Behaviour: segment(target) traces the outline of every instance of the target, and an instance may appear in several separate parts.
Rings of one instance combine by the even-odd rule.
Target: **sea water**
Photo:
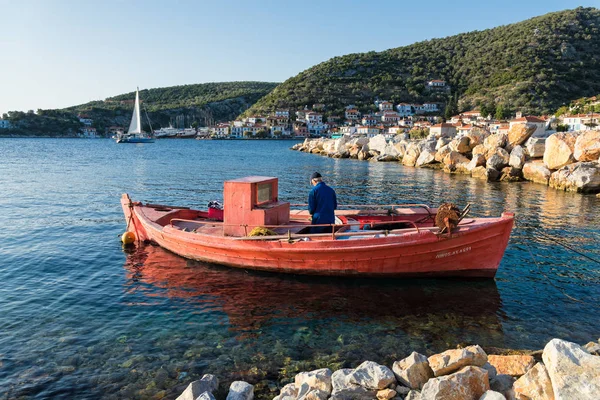
[[[345,368],[370,360],[390,365],[415,350],[427,355],[465,344],[518,349],[538,349],[555,336],[582,344],[599,338],[600,270],[598,264],[561,246],[566,244],[591,257],[600,258],[600,198],[563,192],[532,183],[487,183],[467,177],[385,163],[332,159],[289,150],[291,141],[226,141],[158,140],[152,144],[117,144],[109,140],[43,139],[0,139],[0,398],[175,398],[191,381],[211,372],[220,378],[220,396],[226,392],[229,382],[242,379],[254,384],[258,398],[271,398],[278,393],[278,384],[289,382],[295,373],[323,367]],[[388,280],[297,277],[232,269],[186,260],[152,245],[124,251],[118,239],[126,227],[120,205],[120,194],[128,192],[134,200],[202,208],[211,200],[222,200],[223,181],[248,175],[279,176],[280,199],[296,203],[306,203],[310,175],[317,170],[336,191],[341,204],[443,203],[450,200],[461,207],[472,202],[471,216],[499,216],[504,210],[516,213],[516,226],[495,280]]]

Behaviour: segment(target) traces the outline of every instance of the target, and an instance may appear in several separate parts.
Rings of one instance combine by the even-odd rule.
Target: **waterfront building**
[[[563,124],[568,126],[568,131],[580,131],[596,129],[599,124],[600,126],[600,114],[596,113],[589,113],[591,114],[586,114],[566,115],[562,117]]]
[[[306,138],[309,136],[308,129],[305,122],[299,121],[295,121],[293,125],[293,133],[295,137],[300,138]]]
[[[371,138],[379,134],[381,131],[379,127],[367,126],[359,126],[357,127],[356,128],[356,133],[360,135],[363,135],[369,138]]]
[[[429,127],[430,133],[438,137],[442,137],[443,136],[448,137],[452,137],[456,136],[457,130],[455,124],[444,123],[440,123]],[[418,126],[424,127],[422,124]]]
[[[355,126],[346,125],[339,128],[339,132],[345,135],[353,135],[357,133],[357,127]]]
[[[80,130],[80,134],[79,136],[83,138],[98,138],[96,128],[94,128],[90,126],[85,126]]]

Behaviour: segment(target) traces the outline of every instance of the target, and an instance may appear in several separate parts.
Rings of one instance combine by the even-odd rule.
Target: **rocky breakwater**
[[[424,140],[411,140],[405,133],[388,138],[382,134],[371,138],[362,137],[354,138],[347,136],[337,139],[307,139],[291,148],[295,150],[336,158],[351,158],[381,162],[398,162],[411,167],[438,168],[448,173],[460,173],[488,181],[506,181],[513,182],[526,180],[543,184],[561,190],[589,193],[600,193],[600,131],[565,132],[552,134],[547,138],[532,137],[536,127],[524,125],[514,125],[507,134],[503,133],[492,134],[482,129],[474,129],[466,135],[459,137],[450,137],[430,135]]]
[[[600,398],[600,342],[591,342],[582,347],[576,344],[558,339],[552,339],[542,351],[516,355],[487,355],[483,349],[477,345],[447,351],[427,357],[415,352],[396,362],[390,367],[367,360],[355,368],[348,368],[335,371],[325,368],[297,374],[291,383],[280,387],[279,394],[272,400],[392,400],[596,400]],[[218,380],[213,375],[204,375],[200,380],[192,382],[176,400],[211,400],[218,387]],[[226,400],[252,400],[254,396],[253,386],[243,381],[235,381],[230,386]]]

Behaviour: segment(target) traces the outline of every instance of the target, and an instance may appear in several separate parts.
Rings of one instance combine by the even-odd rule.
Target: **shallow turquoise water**
[[[415,350],[428,354],[464,343],[513,348],[539,348],[553,336],[582,343],[599,338],[600,271],[598,265],[537,235],[538,231],[600,259],[600,198],[559,192],[534,184],[486,184],[461,176],[450,176],[437,171],[407,168],[395,164],[337,160],[290,151],[291,142],[166,140],[144,145],[117,145],[109,140],[0,139],[0,392],[0,398],[125,398],[176,397],[190,381],[209,371],[220,376],[223,389],[231,380],[242,379],[255,383],[261,396],[270,396],[278,381],[291,377],[297,371],[323,366],[348,367],[366,359],[389,363]],[[280,198],[304,204],[309,189],[308,176],[318,169],[336,189],[341,203],[443,202],[472,203],[472,215],[499,215],[504,209],[517,213],[517,225],[495,281],[322,279],[254,273],[187,261],[153,246],[124,252],[117,237],[125,228],[119,202],[120,193],[128,192],[132,199],[204,208],[209,200],[221,199],[222,180],[248,175],[271,175],[280,177]]]

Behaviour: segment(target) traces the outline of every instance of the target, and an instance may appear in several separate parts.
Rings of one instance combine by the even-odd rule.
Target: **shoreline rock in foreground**
[[[450,137],[431,135],[421,140],[410,140],[407,134],[398,134],[389,139],[380,134],[371,138],[342,136],[338,139],[307,139],[291,148],[294,150],[336,158],[352,158],[380,162],[400,162],[405,166],[425,168],[438,168],[447,173],[455,173],[466,174],[482,180],[515,182],[526,180],[546,185],[556,189],[584,193],[600,193],[600,131],[563,132],[551,134],[548,138],[532,137],[536,127],[525,125],[514,125],[507,134],[503,133],[492,134],[482,129],[474,129],[464,136]]]
[[[298,373],[293,382],[283,386],[273,400],[391,400],[596,400],[600,398],[600,339],[584,346],[558,339],[552,339],[544,348],[539,363],[533,355],[487,355],[483,349],[477,345],[447,351],[427,357],[415,352],[405,358],[394,363],[392,368],[367,360],[354,369],[348,368],[333,372],[328,368]],[[201,379],[190,384],[177,400],[215,399],[213,394],[218,388],[218,379],[211,375],[204,375]],[[226,400],[254,400],[254,387],[247,382],[236,381],[231,384]]]

